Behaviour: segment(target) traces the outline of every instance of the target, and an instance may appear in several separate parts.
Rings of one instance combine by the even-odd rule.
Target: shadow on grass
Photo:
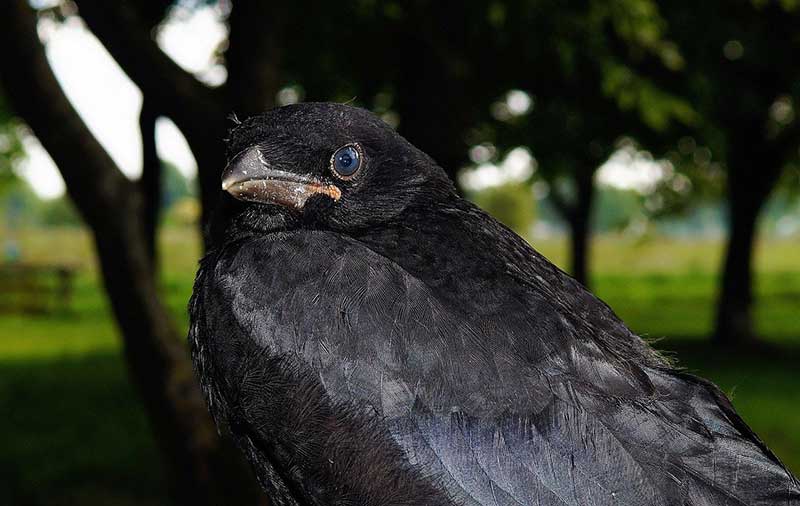
[[[0,457],[0,496],[19,506],[105,505],[116,506],[139,505],[154,506],[167,504],[163,472],[140,405],[127,381],[125,367],[117,353],[99,352],[78,356],[0,361],[0,431],[5,439]],[[796,373],[800,348],[772,346],[755,350],[722,351],[696,338],[674,338],[655,343],[657,348],[669,351],[682,367],[714,381],[729,395],[744,418],[791,469],[800,470],[800,378]]]
[[[0,431],[5,439],[0,457],[0,497],[11,499],[9,504],[24,506],[57,506],[70,504],[137,505],[166,505],[163,472],[140,405],[127,380],[125,367],[117,353],[96,353],[77,356],[0,362]]]

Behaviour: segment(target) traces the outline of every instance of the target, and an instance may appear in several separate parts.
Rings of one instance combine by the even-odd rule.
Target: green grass
[[[0,504],[10,497],[10,504],[48,506],[73,504],[122,505],[166,505],[164,475],[136,395],[127,381],[115,327],[94,266],[89,236],[82,230],[25,231],[20,238],[23,250],[31,261],[68,263],[81,266],[71,310],[43,316],[0,315],[0,435]],[[757,325],[760,334],[773,346],[760,353],[722,353],[709,347],[703,339],[711,328],[716,285],[715,271],[721,254],[720,244],[712,241],[630,240],[618,237],[601,237],[594,242],[594,288],[637,332],[650,337],[667,337],[657,347],[675,351],[681,365],[717,382],[731,396],[739,412],[789,466],[800,472],[800,377],[795,373],[800,351],[800,268],[796,241],[762,243],[757,256]],[[162,292],[179,325],[186,325],[185,309],[200,248],[196,234],[192,230],[170,229],[162,236]],[[565,244],[561,239],[534,243],[546,255],[563,266]]]
[[[3,414],[0,429],[6,438],[0,458],[0,473],[11,490],[2,492],[2,496],[13,498],[12,504],[93,504],[88,499],[95,498],[94,504],[157,504],[165,489],[158,456],[149,435],[146,421],[125,376],[125,368],[117,351],[85,351],[68,353],[62,356],[39,356],[35,359],[3,360],[1,369],[0,396]]]
[[[643,241],[610,236],[595,239],[592,254],[592,290],[609,304],[628,325],[642,335],[652,337],[702,337],[711,333],[718,285],[717,270],[722,254],[722,242],[703,240],[669,240],[660,238]],[[800,344],[800,323],[796,316],[800,310],[800,243],[795,239],[760,243],[756,250],[756,325],[758,334],[770,341]],[[558,265],[565,266],[566,242],[561,240],[539,243],[533,241],[535,247]]]

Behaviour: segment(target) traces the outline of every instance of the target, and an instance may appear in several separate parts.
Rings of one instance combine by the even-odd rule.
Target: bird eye
[[[361,150],[359,146],[355,144],[351,144],[339,148],[333,155],[331,162],[331,169],[336,176],[344,179],[348,179],[355,175],[361,166],[362,160]]]

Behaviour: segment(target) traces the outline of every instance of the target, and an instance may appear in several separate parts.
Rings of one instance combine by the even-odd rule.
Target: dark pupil
[[[336,158],[335,168],[341,175],[349,175],[355,172],[358,167],[358,154],[351,146],[343,149],[337,154]]]

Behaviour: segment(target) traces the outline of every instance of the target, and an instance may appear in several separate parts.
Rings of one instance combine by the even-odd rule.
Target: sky
[[[65,93],[91,131],[126,175],[136,178],[141,172],[141,138],[138,126],[138,117],[142,100],[140,92],[78,17],[70,17],[63,23],[46,20],[40,21],[39,32],[52,68]],[[227,37],[226,28],[214,8],[207,7],[192,11],[175,8],[155,37],[163,51],[185,69],[209,85],[219,85],[225,81],[225,68],[213,60],[214,49]],[[536,157],[523,147],[512,150],[500,162],[488,163],[492,146],[476,146],[469,152],[475,166],[464,174],[462,181],[467,188],[478,189],[528,179],[536,170]],[[598,183],[629,189],[644,191],[664,175],[660,164],[631,153],[617,152],[598,171]],[[64,194],[64,183],[50,157],[33,136],[29,135],[23,140],[26,156],[18,170],[40,196],[48,199]],[[192,176],[197,172],[196,163],[182,134],[169,119],[160,118],[155,128],[159,157],[175,165],[185,175]],[[524,114],[535,105],[527,94],[519,90],[511,90],[504,101],[496,104],[502,114]]]
[[[128,78],[101,44],[86,28],[80,18],[72,17],[62,24],[47,20],[40,22],[39,31],[51,66],[65,93],[88,127],[125,174],[136,178],[141,173],[141,138],[138,126],[138,117],[142,101],[141,92]],[[212,55],[217,44],[226,37],[226,30],[212,8],[204,8],[192,14],[176,11],[158,34],[157,40],[162,49],[181,66],[210,84],[219,84],[225,80],[224,69],[213,62]],[[23,142],[27,158],[20,164],[20,171],[40,196],[50,198],[64,194],[64,184],[51,158],[33,136],[26,136]],[[159,118],[156,127],[157,148],[161,158],[175,165],[184,175],[191,176],[196,173],[196,163],[183,136],[174,124],[167,118]]]

